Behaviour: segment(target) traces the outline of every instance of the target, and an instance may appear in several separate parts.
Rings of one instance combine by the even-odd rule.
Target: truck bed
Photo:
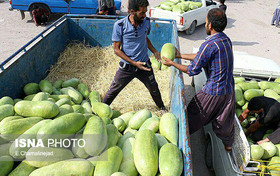
[[[14,98],[19,98],[24,96],[23,87],[28,83],[33,82],[38,83],[48,75],[50,67],[56,63],[59,57],[60,53],[64,51],[67,45],[72,41],[77,41],[84,42],[93,46],[107,46],[112,45],[111,37],[114,23],[122,17],[107,17],[101,16],[65,15],[29,42],[0,65],[0,97],[7,96]],[[170,111],[178,118],[179,124],[179,140],[178,145],[182,152],[184,163],[184,171],[183,175],[188,176],[192,176],[192,171],[191,154],[188,127],[185,110],[186,108],[183,92],[183,86],[182,73],[172,67],[170,87],[171,106]],[[151,19],[151,31],[149,38],[152,42],[157,50],[159,51],[164,43],[171,43],[179,48],[178,36],[175,21],[171,20],[159,20]]]

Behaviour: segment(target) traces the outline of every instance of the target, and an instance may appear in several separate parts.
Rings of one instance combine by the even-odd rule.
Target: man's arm
[[[175,48],[176,50],[176,54],[175,58],[180,58],[186,60],[190,60],[190,61],[194,60],[194,59],[196,55],[197,54],[181,54],[177,48]]]
[[[164,61],[161,61],[164,65],[169,66],[173,66],[179,70],[185,73],[187,73],[187,66],[186,65],[182,65],[172,61],[171,60],[164,57],[163,56]]]
[[[181,58],[180,56],[181,59],[193,61],[195,58],[195,56],[198,54],[181,54]],[[179,58],[179,57],[178,56],[178,58]]]
[[[143,62],[139,62],[139,61],[137,62],[128,57],[123,51],[122,52],[120,48],[121,46],[121,42],[118,41],[118,42],[115,41],[113,45],[114,45],[114,52],[115,54],[123,59],[132,65],[136,66],[137,67],[142,70],[149,71],[151,71],[151,69],[144,66],[147,63]]]
[[[254,131],[258,131],[256,130],[264,125],[260,124],[258,120],[253,124],[251,125],[250,126],[247,130],[245,134],[246,136],[251,135],[249,134],[256,132]]]
[[[259,144],[263,143],[264,142],[268,142],[270,141],[274,144],[278,144],[280,141],[280,124],[279,122],[278,127],[274,132],[267,136],[268,137],[263,140],[256,142]]]
[[[154,47],[148,37],[147,38],[147,42],[148,48],[154,55],[157,60],[161,60],[160,54]]]
[[[247,109],[249,108],[245,109],[242,113],[238,118],[240,123],[244,121],[248,116],[248,114],[251,112]]]

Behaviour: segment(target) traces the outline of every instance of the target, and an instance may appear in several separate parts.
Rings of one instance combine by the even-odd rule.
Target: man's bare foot
[[[162,109],[161,107],[160,113],[163,114],[167,113],[168,111],[164,106]]]

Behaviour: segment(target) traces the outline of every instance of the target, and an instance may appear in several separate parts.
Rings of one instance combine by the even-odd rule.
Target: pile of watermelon
[[[183,160],[181,151],[177,148],[178,138],[178,122],[176,117],[171,113],[166,113],[159,117],[145,108],[136,112],[132,111],[123,114],[116,110],[112,110],[109,105],[103,104],[97,91],[89,91],[87,85],[80,83],[78,79],[74,78],[66,81],[58,80],[52,84],[47,80],[42,80],[39,84],[35,83],[30,83],[24,86],[24,92],[26,95],[23,100],[19,99],[13,99],[7,96],[0,98],[0,175],[19,176],[77,175],[82,176],[114,176],[163,175],[178,176],[182,174],[183,168]],[[47,144],[49,139],[57,140],[72,139],[77,139],[70,147],[53,147],[39,146],[35,147],[25,146],[20,146],[14,141],[24,140],[29,140],[42,141],[42,144]],[[81,138],[87,143],[82,147],[77,144]],[[30,155],[34,154],[43,153],[53,155]]]
[[[156,8],[160,8],[161,9],[170,11],[181,14],[185,12],[199,8],[203,5],[202,4],[201,2],[197,2],[181,0],[166,0],[168,1],[161,2],[159,6],[156,6]]]
[[[263,96],[275,99],[275,100],[280,101],[280,77],[273,82],[263,81],[250,80],[252,81],[245,81],[245,78],[241,77],[234,77],[235,85],[235,90],[236,108],[236,114],[238,118],[247,107],[249,102],[253,97]],[[276,175],[280,175],[280,144],[275,145],[271,142],[266,142],[259,145],[255,143],[259,141],[254,141],[248,136],[247,138],[250,146],[251,152],[251,159],[259,161],[264,165],[266,169],[266,173],[268,173]],[[257,114],[250,114],[241,124],[244,132],[246,132],[247,128],[256,120]],[[268,135],[274,132],[272,129],[268,129],[263,137],[264,140]]]

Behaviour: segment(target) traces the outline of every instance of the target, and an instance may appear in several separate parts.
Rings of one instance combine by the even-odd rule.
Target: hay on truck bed
[[[105,47],[93,47],[80,43],[73,43],[68,45],[64,52],[60,56],[56,64],[51,67],[50,72],[46,79],[53,83],[57,80],[65,80],[73,78],[78,78],[83,83],[87,84],[90,90],[98,91],[102,98],[102,100],[108,90],[113,80],[115,74],[119,66],[119,62],[120,58],[114,54],[113,46]],[[118,110],[124,113],[132,110],[137,111],[141,109],[146,108],[159,115],[159,110],[155,104],[149,92],[144,85],[137,79],[133,79],[120,93],[113,102],[111,106],[114,110]],[[171,68],[164,71],[154,70],[155,76],[158,83],[165,106],[169,109],[170,105],[170,99],[169,90]]]

